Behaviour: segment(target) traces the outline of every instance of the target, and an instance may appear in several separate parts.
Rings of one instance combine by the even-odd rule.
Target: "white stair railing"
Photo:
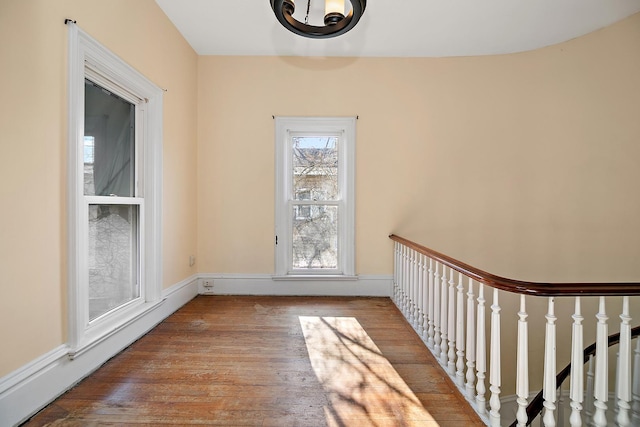
[[[526,427],[537,417],[541,426],[640,426],[640,339],[633,349],[632,340],[640,331],[640,326],[632,329],[631,296],[640,296],[640,283],[586,283],[558,284],[515,281],[490,274],[403,238],[392,235],[394,242],[394,287],[391,298],[486,424],[495,427],[503,426]],[[504,406],[501,394],[504,369],[514,369],[516,381],[507,387],[515,392],[515,406],[512,413],[500,414]],[[613,296],[622,296],[622,309],[620,315],[620,334],[608,336],[609,328],[617,329],[617,324],[610,325],[606,302]],[[511,318],[503,318],[500,295],[504,292],[519,294],[519,311]],[[620,343],[614,385],[609,382],[609,346],[616,343]],[[532,350],[542,354],[543,378],[529,378]],[[557,316],[557,298],[575,298],[572,316]],[[529,328],[545,330],[544,349],[533,350],[529,338]],[[586,319],[583,314],[584,297],[598,297],[597,314]],[[584,323],[589,321],[596,331],[596,344],[584,349]],[[514,322],[518,338],[503,341],[501,321]],[[556,367],[559,355],[557,345],[569,347],[560,354],[570,354],[570,365],[558,374]],[[570,317],[571,338],[558,339],[558,326]],[[505,368],[500,361],[502,352],[516,353],[515,366]],[[545,318],[532,318],[529,305],[547,305]],[[532,393],[528,386],[533,383],[543,385],[540,397],[529,399]],[[568,395],[563,394],[562,381],[570,376]],[[492,300],[488,311],[485,296],[490,288]],[[584,369],[586,365],[587,369],[585,382]]]

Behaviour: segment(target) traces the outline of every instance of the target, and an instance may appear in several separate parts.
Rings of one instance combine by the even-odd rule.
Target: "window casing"
[[[355,118],[310,117],[276,117],[276,247],[275,278],[328,277],[355,278],[354,245],[354,210]]]
[[[69,344],[71,357],[77,355],[160,302],[161,292],[161,250],[162,90],[148,80],[73,24],[69,22],[69,117],[68,166],[68,224]]]

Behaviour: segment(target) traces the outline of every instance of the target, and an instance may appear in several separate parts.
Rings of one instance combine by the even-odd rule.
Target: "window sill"
[[[307,274],[291,274],[287,275],[275,275],[271,277],[275,281],[355,281],[359,280],[358,275],[349,275],[327,274],[317,274],[313,275]]]

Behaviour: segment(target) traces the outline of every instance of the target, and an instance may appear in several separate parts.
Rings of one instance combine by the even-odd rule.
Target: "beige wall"
[[[66,334],[66,216],[67,27],[62,23],[66,17],[76,19],[80,27],[117,54],[159,86],[167,89],[164,99],[164,170],[163,215],[164,249],[164,287],[178,282],[196,272],[188,264],[188,256],[196,253],[196,177],[195,173],[196,133],[196,91],[197,57],[153,0],[2,0],[0,4],[0,89],[3,101],[0,106],[0,250],[0,337],[4,351],[0,352],[0,377],[64,343]]]
[[[640,14],[608,28],[556,46],[514,55],[462,58],[374,58],[200,57],[198,88],[198,219],[200,271],[223,273],[273,273],[274,187],[274,115],[358,115],[356,194],[357,273],[362,274],[391,274],[391,231],[496,273],[525,280],[638,280],[640,276],[640,169],[637,165],[640,158]]]
[[[639,280],[640,204],[638,159],[640,152],[640,15],[568,43],[522,54],[493,57],[436,59],[315,59],[259,57],[197,57],[152,0],[7,0],[0,2],[0,92],[5,100],[0,107],[0,335],[5,351],[0,353],[0,377],[66,341],[66,30],[61,21],[67,17],[166,90],[164,136],[164,287],[169,286],[197,272],[188,266],[188,255],[198,255],[198,273],[273,273],[273,115],[359,115],[357,154],[357,271],[361,274],[391,274],[391,244],[386,234],[396,232],[499,274],[529,280]]]

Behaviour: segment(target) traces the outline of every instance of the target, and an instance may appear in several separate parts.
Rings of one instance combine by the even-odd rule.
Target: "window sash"
[[[141,230],[143,226],[140,213],[141,204],[88,204],[87,209],[89,216],[87,223],[88,235],[88,248],[87,259],[89,267],[87,271],[88,297],[87,305],[89,324],[115,311],[132,304],[140,303],[144,298],[144,291],[141,280],[143,244]],[[103,212],[103,216],[97,216],[98,212]],[[109,208],[105,215],[104,208]],[[112,209],[117,206],[116,212]],[[125,213],[126,217],[121,216]]]

